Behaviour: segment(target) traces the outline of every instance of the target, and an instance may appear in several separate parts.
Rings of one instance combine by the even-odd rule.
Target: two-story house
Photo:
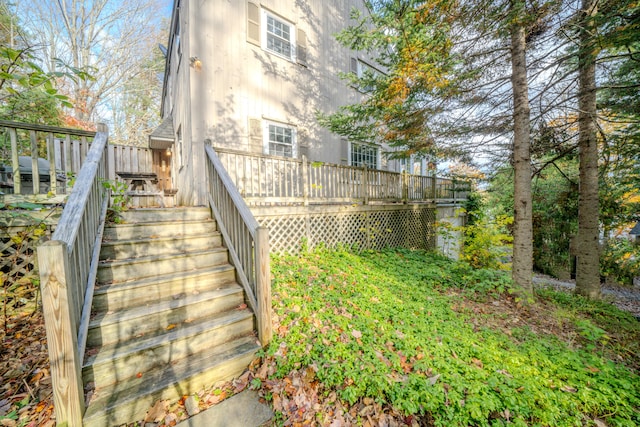
[[[171,149],[174,186],[179,189],[178,204],[204,204],[204,163],[202,146],[207,139],[216,147],[294,158],[306,156],[309,160],[395,171],[402,167],[399,161],[387,160],[383,154],[385,147],[347,140],[321,127],[316,120],[316,112],[335,112],[339,106],[356,102],[364,95],[341,79],[339,73],[358,72],[375,65],[375,61],[340,45],[334,35],[350,24],[351,11],[355,8],[367,12],[363,0],[290,0],[236,1],[218,0],[202,1],[176,0],[174,4],[164,80],[162,113],[163,125],[150,138],[150,148]]]

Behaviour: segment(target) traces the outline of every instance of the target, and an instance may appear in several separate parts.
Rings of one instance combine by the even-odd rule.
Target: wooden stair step
[[[162,255],[155,255],[140,257],[118,260],[101,261],[98,266],[97,281],[102,283],[109,282],[121,282],[135,280],[147,277],[155,277],[173,273],[177,271],[186,271],[210,267],[221,264],[228,263],[228,256],[227,249],[223,247],[216,247],[203,251]]]
[[[203,207],[189,207],[187,208],[141,208],[129,209],[119,214],[120,219],[125,223],[155,222],[162,221],[202,221],[211,219],[211,212],[209,208]]]
[[[241,310],[233,310],[217,316],[213,316],[203,321],[178,324],[173,328],[159,335],[139,338],[123,344],[118,343],[100,347],[97,354],[86,357],[83,369],[83,376],[85,383],[92,382],[98,387],[106,386],[121,380],[135,376],[140,372],[146,372],[155,368],[161,368],[172,362],[192,355],[208,348],[214,348],[238,337],[253,335],[253,313],[246,308]],[[88,353],[92,353],[91,348]]]
[[[104,241],[112,241],[120,239],[134,239],[144,237],[167,237],[189,235],[198,235],[205,234],[217,231],[217,226],[216,222],[212,220],[206,221],[165,221],[117,224],[105,227],[104,234]]]
[[[154,255],[158,255],[200,251],[209,248],[221,246],[222,244],[221,234],[217,232],[203,234],[163,237],[159,237],[132,239],[127,239],[105,242],[103,242],[100,253],[100,260],[109,260],[124,259]]]
[[[93,347],[118,342],[123,343],[133,338],[143,336],[189,320],[194,320],[213,313],[218,313],[236,308],[244,303],[244,294],[242,288],[234,282],[222,286],[218,289],[200,293],[179,295],[177,299],[156,302],[122,311],[99,313],[90,320],[87,341],[87,347]]]
[[[235,268],[229,264],[222,264],[206,268],[188,271],[180,271],[164,275],[160,277],[150,277],[124,282],[108,284],[98,284],[94,292],[93,307],[94,312],[116,311],[128,307],[175,298],[175,296],[184,293],[191,294],[195,292],[202,292],[217,289],[224,285],[235,282]]]
[[[168,399],[172,400],[195,393],[220,381],[228,380],[241,374],[247,367],[260,347],[255,337],[251,336],[238,339],[219,346],[212,351],[203,351],[161,368],[146,372],[127,381],[120,382],[112,386],[95,389],[93,398],[87,408],[83,421],[85,427],[99,427],[119,425],[142,419],[148,410],[156,401]]]

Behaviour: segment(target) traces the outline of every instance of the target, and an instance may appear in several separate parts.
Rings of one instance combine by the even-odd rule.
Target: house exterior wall
[[[455,260],[459,259],[462,248],[463,239],[462,228],[465,224],[465,216],[459,205],[438,205],[436,212],[436,226],[437,230],[436,245],[437,250],[449,258]]]
[[[335,112],[339,106],[355,102],[363,95],[340,79],[339,73],[351,71],[352,58],[373,62],[342,46],[335,40],[335,34],[350,24],[350,13],[353,8],[365,10],[363,0],[269,0],[257,1],[233,0],[175,0],[163,101],[163,116],[172,114],[176,136],[173,163],[179,204],[205,204],[204,143],[209,139],[214,146],[259,153],[269,150],[265,142],[269,123],[292,129],[294,137],[293,157],[307,156],[310,160],[342,164],[350,163],[350,143],[318,125],[315,112]],[[266,48],[266,15],[290,26],[290,33],[297,47],[305,47],[304,52],[294,49],[294,57],[288,59]],[[400,164],[378,155],[378,169],[399,170]],[[257,10],[260,20],[253,19]]]

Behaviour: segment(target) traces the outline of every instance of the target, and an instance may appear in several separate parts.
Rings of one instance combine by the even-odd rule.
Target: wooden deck
[[[24,202],[54,205],[62,204],[69,194],[97,132],[0,120],[0,130],[3,135],[0,139],[0,203],[13,204]],[[106,180],[123,181],[117,172],[121,171],[137,174],[155,174],[155,189],[162,197],[148,191],[140,194],[132,194],[131,205],[136,207],[155,206],[173,206],[175,191],[171,184],[171,155],[164,150],[152,150],[147,148],[109,144],[106,149]]]
[[[465,199],[469,191],[469,183],[435,176],[424,176],[370,169],[366,168],[309,161],[305,157],[298,159],[242,152],[217,148],[215,151],[232,180],[249,206],[307,206],[316,204],[329,205],[388,203],[456,203]]]

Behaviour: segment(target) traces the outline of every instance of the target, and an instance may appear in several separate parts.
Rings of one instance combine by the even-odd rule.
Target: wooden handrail
[[[26,195],[22,193],[37,195],[51,193],[55,196],[59,196],[70,191],[71,174],[80,170],[87,148],[88,142],[96,136],[96,132],[76,129],[28,123],[0,120],[0,127],[8,136],[10,140],[10,158],[1,159],[0,170],[1,191],[8,194],[11,198],[19,198]]]
[[[236,268],[238,280],[245,290],[249,304],[254,311],[257,320],[258,336],[264,347],[272,340],[271,309],[271,294],[268,229],[261,227],[249,209],[241,195],[211,146],[205,146],[205,151],[208,159],[207,165],[208,188],[210,205],[232,262]]]
[[[29,123],[16,122],[14,121],[0,120],[0,127],[3,127],[17,129],[38,131],[59,134],[67,134],[77,136],[82,136],[93,137],[96,135],[96,131],[88,131],[80,129],[76,129]]]
[[[81,369],[98,264],[99,250],[109,194],[103,184],[107,171],[107,158],[105,154],[108,143],[107,132],[97,132],[95,137],[51,240],[38,247],[38,261],[40,276],[44,318],[48,344],[56,419],[58,425],[81,425],[85,408]]]

